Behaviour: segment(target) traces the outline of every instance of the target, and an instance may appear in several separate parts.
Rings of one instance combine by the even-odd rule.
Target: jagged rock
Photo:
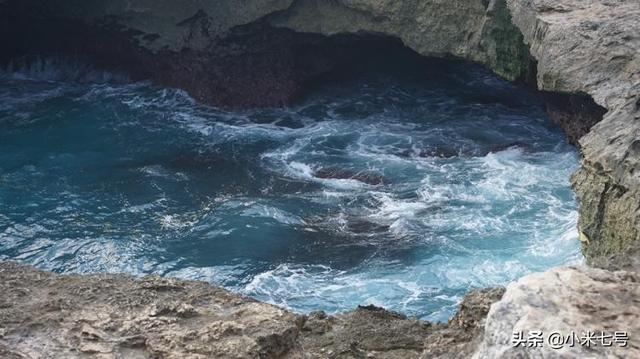
[[[422,354],[422,358],[452,358],[469,357],[482,339],[484,331],[485,320],[492,304],[500,300],[506,290],[501,287],[476,290],[473,290],[466,294],[460,305],[457,313],[450,319],[446,328],[435,332],[427,337],[424,342],[425,346]]]
[[[422,351],[424,338],[436,330],[441,329],[442,325],[425,322],[414,319],[373,306],[364,306],[350,312],[333,316],[326,316],[323,312],[311,314],[302,330],[302,344],[305,349],[305,353],[308,358],[381,358],[417,358]]]
[[[138,278],[122,274],[62,275],[41,271],[29,266],[11,262],[0,262],[0,357],[5,358],[214,358],[417,358],[426,353],[456,357],[469,352],[482,334],[482,324],[491,303],[500,299],[503,289],[488,289],[472,292],[463,299],[459,313],[447,324],[426,322],[373,306],[361,306],[355,310],[332,316],[319,311],[303,316],[235,294],[207,283],[149,276]]]
[[[542,92],[542,97],[545,103],[547,113],[551,120],[562,128],[567,138],[568,142],[579,147],[579,141],[584,135],[588,133],[593,126],[602,120],[606,110],[594,102],[590,96],[581,94],[573,95],[562,94],[550,92]]]
[[[276,307],[234,294],[203,282],[184,281],[153,276],[140,279],[125,275],[101,274],[84,276],[76,275],[56,275],[12,262],[0,262],[0,356],[4,358],[77,358],[83,357],[114,358],[300,358],[299,331],[303,318]]]
[[[486,320],[484,339],[473,358],[640,358],[640,346],[637,339],[640,334],[640,275],[635,272],[618,271],[614,272],[582,266],[557,268],[543,273],[537,273],[526,276],[516,282],[509,284],[502,299],[492,306]],[[580,338],[589,331],[600,337],[605,330],[605,345],[616,332],[624,332],[628,338],[627,345],[622,346],[612,340],[612,346],[602,346],[602,339],[596,339],[594,344],[588,346],[575,339],[573,347],[569,346],[570,342],[554,348],[549,342],[549,337],[555,337],[558,332],[564,337],[571,337],[572,332]],[[538,346],[514,346],[514,335],[522,332],[525,339],[529,338],[529,332],[542,332],[542,343]],[[531,343],[540,342],[533,339]],[[623,339],[622,333],[618,338]]]

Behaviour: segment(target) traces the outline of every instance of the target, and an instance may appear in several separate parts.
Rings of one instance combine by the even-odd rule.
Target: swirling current
[[[468,288],[505,284],[530,272],[581,261],[575,227],[578,213],[568,179],[580,161],[576,150],[566,142],[560,130],[551,124],[535,94],[499,79],[481,67],[464,63],[435,61],[420,72],[387,71],[365,72],[341,80],[319,84],[302,99],[289,107],[233,111],[198,105],[182,91],[157,87],[145,82],[130,83],[116,74],[99,72],[77,65],[44,60],[30,67],[0,73],[0,260],[17,260],[58,272],[124,272],[140,275],[149,273],[209,281],[244,294],[301,312],[323,310],[333,313],[351,309],[360,304],[374,304],[424,319],[447,320]]]

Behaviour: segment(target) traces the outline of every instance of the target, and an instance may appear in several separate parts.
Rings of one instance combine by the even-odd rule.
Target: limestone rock
[[[492,306],[486,320],[484,339],[473,358],[599,358],[604,357],[635,358],[640,357],[640,345],[638,341],[640,334],[640,275],[635,272],[618,271],[614,272],[582,266],[557,268],[543,273],[537,273],[526,276],[516,282],[509,284],[502,299]],[[625,332],[628,338],[626,347],[613,342],[611,346],[596,345],[602,340],[597,338],[591,346],[580,344],[580,338],[589,331],[600,337],[605,331],[605,336],[612,335],[616,332]],[[533,331],[542,332],[543,343],[538,347],[513,346],[514,333],[522,332],[525,338]],[[578,336],[573,347],[566,344],[555,350],[549,343],[549,337],[559,333],[565,337],[570,337],[572,332]]]
[[[426,322],[373,306],[365,306],[333,316],[318,312],[303,316],[235,294],[204,282],[186,281],[153,276],[138,278],[122,274],[58,275],[13,262],[0,262],[0,357],[5,358],[222,358],[415,358],[422,356],[459,357],[470,352],[481,337],[484,319],[491,303],[499,300],[504,290],[500,288],[473,291],[464,298],[458,314],[447,324]]]
[[[306,81],[332,68],[335,62],[345,58],[358,60],[349,45],[329,44],[325,35],[348,34],[376,34],[398,39],[408,47],[425,56],[454,56],[485,64],[509,80],[526,79],[531,73],[530,57],[521,34],[512,23],[504,1],[472,0],[387,1],[373,0],[272,0],[268,1],[192,0],[178,2],[169,0],[119,0],[106,2],[98,0],[70,0],[62,3],[51,0],[7,0],[0,10],[0,38],[5,43],[6,59],[0,53],[0,65],[18,55],[80,54],[105,67],[126,71],[136,78],[150,78],[162,85],[183,88],[199,101],[229,107],[278,105],[290,102],[301,92]],[[17,40],[14,33],[21,33],[23,38]]]
[[[301,358],[298,336],[302,318],[276,307],[237,295],[202,282],[183,281],[152,276],[138,279],[125,275],[98,274],[85,276],[75,275],[56,275],[12,262],[0,262],[0,355],[4,358],[76,358],[85,357],[108,358],[207,358],[215,357],[234,358]]]
[[[275,15],[269,20],[273,25],[289,28],[299,32],[320,33],[326,35],[332,35],[344,33],[373,33],[400,38],[404,44],[424,56],[454,56],[485,64],[499,74],[511,80],[524,79],[529,73],[529,54],[520,33],[511,22],[510,15],[503,0],[453,0],[401,1],[379,0],[340,0],[336,1],[316,0],[299,0],[285,11]]]
[[[424,339],[427,335],[440,328],[441,326],[413,319],[373,306],[365,306],[352,311],[334,316],[328,316],[321,312],[311,314],[302,330],[303,345],[306,357],[311,358],[384,358],[394,359],[417,358],[421,353]]]
[[[496,288],[488,288],[477,290],[473,290],[466,294],[460,305],[457,313],[450,319],[446,328],[437,331],[427,337],[424,342],[425,346],[421,357],[426,359],[429,358],[453,358],[470,357],[475,349],[483,338],[485,321],[491,305],[501,299],[505,291],[501,286]]]

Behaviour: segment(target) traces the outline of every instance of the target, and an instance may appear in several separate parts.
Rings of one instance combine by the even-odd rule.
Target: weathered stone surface
[[[218,357],[231,358],[299,358],[301,353],[298,336],[302,318],[276,307],[237,295],[205,283],[153,277],[138,279],[124,275],[103,274],[86,276],[74,275],[61,276],[11,262],[0,262],[0,357],[7,358],[206,358]]]
[[[470,357],[475,349],[483,338],[485,321],[491,305],[501,299],[506,289],[501,287],[477,290],[473,290],[466,294],[460,306],[458,311],[449,321],[447,327],[433,333],[425,339],[425,346],[421,357],[426,359],[429,358],[455,358]]]
[[[581,94],[563,94],[552,92],[542,92],[541,97],[545,103],[546,111],[551,121],[560,126],[564,131],[569,143],[579,146],[579,141],[584,135],[588,133],[593,126],[602,120],[606,110],[594,102],[590,96]]]
[[[500,288],[473,291],[463,299],[459,313],[447,324],[425,322],[372,306],[360,307],[352,311],[333,316],[318,312],[303,316],[235,294],[203,282],[185,281],[154,276],[137,278],[122,274],[58,275],[13,262],[0,262],[0,357],[9,358],[295,358],[417,358],[422,355],[456,357],[471,351],[481,335],[484,319],[491,303],[499,300],[504,290]]]
[[[387,35],[401,39],[404,44],[424,56],[455,56],[485,64],[501,75],[512,80],[525,78],[529,72],[529,52],[522,42],[522,36],[512,24],[504,1],[464,0],[391,1],[387,0],[340,0],[336,1],[316,0],[297,0],[291,7],[272,18],[271,23],[277,26],[287,27],[300,32],[309,32],[330,35],[345,33],[374,33]]]
[[[9,12],[0,13],[0,34],[37,30],[27,41],[9,42],[5,47],[16,50],[38,50],[27,46],[46,44],[51,51],[69,50],[88,43],[76,34],[91,34],[100,46],[87,47],[94,59],[115,53],[119,61],[138,70],[157,74],[160,83],[187,88],[198,100],[227,105],[266,105],[290,101],[304,86],[304,81],[331,69],[337,57],[315,58],[314,53],[338,53],[339,47],[292,31],[321,34],[370,33],[393,36],[422,55],[460,57],[483,63],[508,79],[525,78],[531,74],[529,52],[537,61],[537,83],[540,90],[570,94],[586,94],[607,111],[600,123],[597,116],[574,122],[577,111],[551,108],[560,123],[566,122],[570,138],[580,142],[584,165],[571,179],[580,203],[580,235],[589,264],[611,268],[640,268],[640,52],[640,2],[617,0],[505,0],[473,0],[386,1],[376,0],[169,1],[30,1],[0,0],[1,9],[24,10],[30,17],[16,25]],[[56,345],[67,344],[76,351],[59,353],[73,355],[83,350],[104,355],[162,353],[174,350],[173,338],[189,339],[192,332],[174,334],[177,323],[188,328],[202,318],[229,324],[229,312],[220,318],[186,293],[177,296],[193,307],[197,316],[170,304],[167,293],[182,292],[141,287],[141,282],[109,276],[63,277],[2,265],[21,275],[2,282],[0,352],[8,358],[23,352],[35,355],[41,350],[68,350]],[[492,309],[487,325],[487,336],[478,357],[513,356],[554,356],[554,352],[516,353],[507,348],[513,329],[549,330],[608,329],[638,331],[636,274],[573,268],[529,276],[510,286],[504,299]],[[249,325],[260,321],[263,314],[280,318],[275,327],[261,325],[244,330],[207,328],[204,335],[231,337],[212,346],[199,337],[179,350],[224,350],[243,355],[259,355],[261,350],[286,350],[296,354],[297,342],[292,344],[286,328],[297,328],[296,316],[243,298],[236,305],[214,304],[232,311],[245,307]],[[311,317],[306,326],[316,333],[313,323],[333,329],[301,339],[311,346],[325,341],[337,344],[335,353],[378,353],[372,342],[364,340],[352,351],[343,335],[354,321],[377,315],[375,310],[365,309],[331,319]],[[409,324],[387,312],[379,316],[411,332],[400,354],[418,353],[414,338],[426,334],[445,344],[447,336],[435,337],[420,323]],[[203,297],[228,293],[202,284],[190,283]],[[114,295],[91,294],[91,286],[102,286]],[[33,23],[53,14],[58,18],[52,23]],[[89,324],[88,330],[68,325],[70,321]],[[273,346],[259,339],[265,335],[281,344]],[[162,315],[142,315],[155,305]],[[58,27],[50,37],[43,36],[54,22]],[[134,335],[143,332],[145,340],[142,347]],[[115,317],[91,316],[106,311]],[[175,283],[157,278],[144,281]],[[31,313],[36,312],[44,321],[36,321]],[[250,311],[258,305],[260,314]]]
[[[335,316],[328,316],[321,312],[311,314],[302,330],[303,346],[307,357],[314,358],[417,358],[422,351],[424,338],[431,333],[443,327],[442,325],[428,323],[413,319],[409,319],[402,315],[372,306],[368,306]]]
[[[486,322],[484,339],[473,358],[640,358],[640,275],[635,272],[618,271],[614,272],[581,266],[558,268],[542,273],[531,274],[509,285],[502,299],[491,307]],[[568,337],[572,331],[580,337],[583,332],[591,331],[601,336],[601,331],[612,335],[616,332],[626,332],[629,339],[626,346],[620,346],[617,342],[610,346],[596,345],[581,345],[578,338],[573,347],[565,345],[557,349],[552,348],[548,341],[549,336],[556,332]],[[530,331],[542,331],[544,340],[540,347],[513,347],[513,334],[522,331],[526,339]]]

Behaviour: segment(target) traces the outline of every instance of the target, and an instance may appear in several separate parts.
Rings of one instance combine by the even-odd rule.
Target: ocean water
[[[0,259],[14,259],[58,272],[125,272],[137,275],[156,273],[167,276],[210,281],[244,294],[302,312],[324,310],[333,313],[351,309],[360,304],[374,304],[428,320],[446,320],[469,288],[504,284],[526,274],[581,260],[576,230],[577,212],[568,177],[578,167],[579,155],[549,121],[535,95],[501,80],[475,64],[434,62],[419,71],[365,71],[336,82],[321,83],[296,104],[285,108],[230,111],[199,105],[182,91],[155,87],[148,83],[130,83],[122,76],[94,71],[80,65],[46,61],[33,66],[0,73]]]

